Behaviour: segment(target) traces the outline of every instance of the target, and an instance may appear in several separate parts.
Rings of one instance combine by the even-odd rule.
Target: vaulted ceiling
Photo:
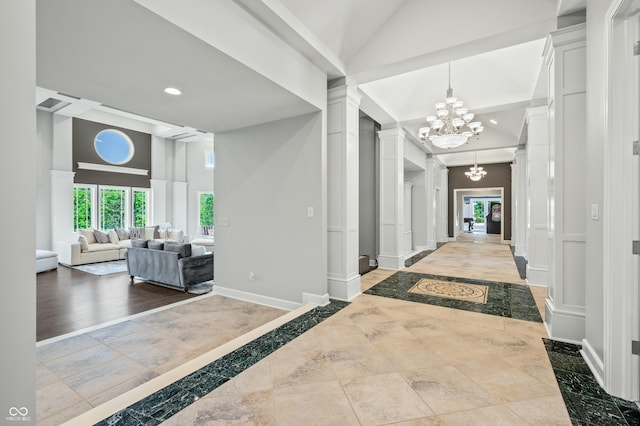
[[[414,140],[427,114],[433,113],[435,103],[443,100],[448,84],[448,64],[451,63],[451,88],[482,121],[486,129],[482,137],[459,150],[463,154],[435,150],[428,144],[422,148],[437,155],[445,165],[471,164],[469,151],[480,150],[478,161],[510,161],[516,146],[520,143],[525,110],[533,102],[543,102],[546,95],[542,56],[545,37],[557,26],[557,15],[584,9],[584,0],[448,0],[232,0],[240,7],[328,74],[328,79],[341,78],[358,87],[363,95],[361,109],[384,126],[402,125]],[[54,0],[37,0],[37,85],[166,122],[212,132],[274,120],[315,110],[308,103],[176,25],[171,16],[153,13],[157,2],[145,0]],[[168,79],[186,88],[191,95],[166,102],[160,91]],[[183,7],[195,17],[206,4],[191,0]]]

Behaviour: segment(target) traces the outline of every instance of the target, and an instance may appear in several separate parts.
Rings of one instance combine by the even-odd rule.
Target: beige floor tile
[[[65,380],[65,383],[78,394],[84,398],[89,399],[109,388],[116,386],[139,375],[141,371],[145,371],[145,368],[139,364],[125,357],[121,357],[109,362],[101,365],[94,369],[71,377]]]
[[[275,388],[298,385],[300,384],[313,383],[336,380],[336,377],[325,351],[302,351],[294,353],[292,352],[283,355],[275,352],[269,359],[272,382]]]
[[[446,424],[437,416],[428,417],[401,422],[393,423],[393,426],[443,426]]]
[[[57,413],[83,403],[87,405],[83,400],[82,397],[75,392],[63,382],[59,381],[43,387],[36,390],[37,410],[37,418],[39,424],[41,419],[45,419]]]
[[[392,372],[397,368],[392,364],[391,359],[387,358],[383,353],[373,353],[377,349],[372,344],[340,348],[326,352],[325,356],[328,360],[337,378],[342,379]]]
[[[275,414],[272,396],[270,391],[265,391],[245,394],[210,397],[204,397],[190,406],[188,410],[184,410],[165,421],[163,425],[171,426],[196,425],[260,425],[267,426],[276,424]]]
[[[499,402],[492,396],[453,366],[444,366],[435,368],[425,369],[404,373],[405,378],[411,386],[436,414],[441,414],[494,405]]]
[[[525,421],[507,407],[502,405],[487,407],[466,411],[448,414],[440,416],[445,425],[456,426],[464,425],[465,426],[484,426],[493,425],[491,426],[528,425]]]
[[[95,407],[108,401],[147,382],[152,379],[158,377],[159,374],[153,371],[147,371],[141,374],[110,388],[106,388],[86,400],[91,406]]]
[[[561,398],[556,397],[544,397],[507,404],[508,407],[531,425],[559,426],[572,425],[566,408]]]
[[[50,371],[43,363],[37,361],[36,368],[36,388],[39,389],[46,386],[56,382],[60,380],[57,376]]]
[[[211,392],[211,396],[217,396],[238,394],[273,390],[273,384],[271,380],[270,365],[269,361],[265,359],[249,368],[239,375],[235,377]]]
[[[345,380],[341,382],[345,392],[362,424],[385,424],[432,416],[433,412],[409,385],[401,375],[394,373]]]
[[[100,345],[99,341],[84,334],[75,336],[58,341],[39,346],[36,350],[36,356],[39,362],[45,362],[71,354],[93,346]]]
[[[44,362],[47,368],[58,377],[62,379],[90,370],[100,365],[111,361],[122,356],[122,354],[106,345],[101,344],[93,346],[50,361]]]
[[[304,425],[359,425],[358,420],[339,382],[335,381],[283,388],[274,391],[273,396],[278,424],[295,426]]]
[[[38,417],[37,422],[37,426],[59,426],[68,421],[91,409],[92,407],[88,402],[80,400],[76,403],[57,412],[45,418]],[[40,406],[38,406],[38,414],[42,410]]]

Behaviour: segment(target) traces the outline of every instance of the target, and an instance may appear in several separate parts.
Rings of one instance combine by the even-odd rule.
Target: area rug
[[[469,302],[486,304],[489,290],[487,285],[470,284],[432,279],[422,278],[412,287],[408,291],[412,293],[421,294],[430,296],[441,297],[452,299],[468,301]]]
[[[116,261],[113,261],[97,263],[82,265],[73,266],[72,268],[95,275],[105,275],[117,273],[127,272],[127,267],[126,260],[120,260]]]
[[[205,282],[189,286],[187,291],[188,293],[193,294],[199,295],[208,293],[212,291],[213,285],[213,281],[208,281],[206,282]]]

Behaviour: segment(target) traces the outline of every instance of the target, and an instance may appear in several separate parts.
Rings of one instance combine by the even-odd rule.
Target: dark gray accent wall
[[[511,222],[512,218],[511,205],[511,198],[512,194],[511,183],[511,163],[497,163],[495,164],[480,164],[488,172],[484,179],[477,182],[471,181],[464,173],[469,170],[469,166],[453,167],[449,167],[448,184],[448,233],[449,237],[453,237],[453,221],[455,217],[454,207],[454,190],[459,189],[504,187],[504,198],[502,201],[502,211],[504,223],[504,240],[511,240]]]
[[[72,130],[73,134],[73,170],[75,172],[74,183],[108,185],[149,188],[151,175],[151,135],[146,133],[77,118],[73,118]],[[78,162],[84,162],[93,164],[110,165],[99,157],[94,148],[94,141],[96,134],[105,129],[112,129],[119,130],[128,135],[135,147],[135,153],[132,159],[122,167],[127,167],[148,170],[147,176],[130,174],[98,171],[78,169]]]
[[[369,255],[372,260],[377,259],[378,251],[378,244],[377,240],[378,230],[377,206],[378,202],[378,183],[376,142],[377,132],[380,128],[379,124],[369,117],[362,113],[359,122],[359,255]]]

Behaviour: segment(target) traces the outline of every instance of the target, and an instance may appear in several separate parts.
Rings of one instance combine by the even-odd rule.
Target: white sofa
[[[109,237],[109,242],[103,243],[98,242],[95,237],[93,229],[80,229],[75,241],[62,241],[57,243],[58,263],[68,266],[84,265],[84,264],[125,259],[126,250],[131,247],[131,239],[120,239],[113,230],[106,231]],[[165,241],[184,242],[184,235],[182,231],[173,229],[168,230],[163,234],[159,234],[162,238],[154,238],[154,227],[145,227],[146,235],[139,235],[143,239],[154,239],[158,241]],[[79,240],[82,235],[86,240],[86,246],[83,250],[82,244]]]

